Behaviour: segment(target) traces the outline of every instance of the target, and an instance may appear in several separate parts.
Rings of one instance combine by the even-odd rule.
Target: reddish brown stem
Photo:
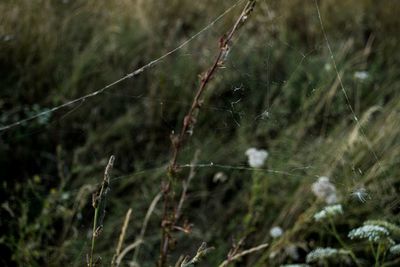
[[[173,154],[170,166],[170,172],[174,173],[178,170],[177,161],[179,152],[182,146],[187,132],[190,127],[192,127],[195,121],[194,112],[201,107],[201,103],[200,99],[204,92],[209,82],[218,69],[219,66],[222,66],[225,61],[225,58],[229,51],[232,38],[235,33],[239,28],[245,22],[252,11],[256,2],[255,0],[249,0],[246,4],[241,14],[228,34],[220,39],[219,46],[219,52],[213,64],[205,73],[201,78],[201,82],[199,87],[196,93],[190,108],[188,112],[184,118],[182,128],[178,136],[172,136]]]
[[[231,41],[235,33],[246,20],[252,11],[257,0],[248,0],[243,10],[230,31],[223,37],[219,40],[219,51],[212,65],[201,78],[199,87],[197,90],[190,108],[183,120],[182,128],[179,135],[172,135],[171,139],[173,147],[173,153],[171,162],[169,168],[169,179],[166,185],[163,186],[164,198],[164,205],[162,225],[162,238],[160,248],[160,255],[158,263],[158,267],[163,267],[167,266],[167,258],[170,248],[170,243],[172,238],[171,234],[173,230],[179,229],[176,224],[181,214],[182,202],[182,198],[177,208],[173,207],[173,192],[171,192],[171,179],[174,179],[175,175],[178,170],[177,162],[179,153],[185,140],[185,137],[188,131],[194,124],[196,119],[194,114],[201,106],[201,98],[214,74],[216,73],[219,67],[223,65],[230,49]],[[186,198],[186,192],[187,188],[183,188],[183,193],[182,197]]]

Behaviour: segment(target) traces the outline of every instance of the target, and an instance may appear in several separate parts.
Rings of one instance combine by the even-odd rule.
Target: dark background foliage
[[[335,241],[310,220],[310,213],[320,206],[310,190],[310,185],[321,175],[330,176],[339,190],[346,214],[338,226],[343,235],[366,219],[381,218],[398,223],[399,204],[400,78],[399,27],[400,4],[396,1],[349,1],[318,1],[323,21],[348,98],[343,94],[320,25],[314,1],[259,1],[254,14],[236,38],[224,68],[215,76],[206,92],[203,106],[194,130],[179,159],[180,164],[189,164],[195,151],[200,150],[199,164],[215,163],[214,167],[199,168],[191,186],[184,210],[184,218],[194,225],[191,235],[177,234],[177,247],[170,259],[175,262],[180,254],[192,254],[203,240],[217,248],[206,259],[207,266],[215,266],[225,258],[232,242],[247,233],[246,246],[270,241],[269,229],[276,224],[284,228],[288,234],[265,251],[246,258],[237,266],[274,265],[293,261],[283,250],[292,244],[299,248],[301,262],[307,252],[316,246],[336,246]],[[179,130],[199,82],[198,75],[209,66],[218,50],[218,39],[230,28],[241,9],[237,7],[183,48],[133,79],[129,79],[94,97],[30,121],[9,130],[0,132],[1,236],[2,264],[8,266],[83,266],[88,248],[92,218],[91,195],[100,180],[109,156],[114,153],[116,158],[103,233],[98,242],[97,251],[106,267],[114,251],[125,212],[132,207],[133,215],[125,243],[133,242],[138,235],[148,207],[159,189],[171,156],[170,133]],[[171,50],[201,29],[234,3],[230,1],[159,1],[153,0],[97,1],[91,0],[59,1],[53,0],[7,1],[0,2],[0,125],[10,124],[99,89]],[[139,256],[141,266],[153,266],[158,257],[161,205],[154,210]],[[259,172],[246,168],[245,150],[250,147],[264,148],[270,152],[264,170]],[[249,204],[255,197],[261,207],[251,226],[245,225]],[[360,187],[366,188],[372,198],[366,203],[359,203],[350,193]],[[361,246],[357,254],[369,260],[368,250]],[[213,179],[218,171],[228,178],[223,182]],[[356,79],[355,72],[366,71],[367,79]],[[185,176],[189,170],[184,168],[181,175]]]

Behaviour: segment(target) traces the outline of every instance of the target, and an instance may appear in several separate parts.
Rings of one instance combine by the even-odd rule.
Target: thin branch
[[[258,251],[263,249],[267,247],[268,247],[269,244],[265,243],[255,247],[251,248],[247,250],[245,250],[230,257],[220,264],[219,267],[223,267],[228,266],[228,264],[241,258],[246,255],[251,254]]]

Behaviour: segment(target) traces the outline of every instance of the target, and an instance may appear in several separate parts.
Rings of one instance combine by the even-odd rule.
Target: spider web
[[[216,75],[215,83],[206,91],[205,102],[199,114],[198,122],[185,144],[179,166],[184,170],[195,167],[200,170],[204,169],[212,173],[220,171],[241,171],[247,173],[259,172],[272,177],[287,177],[298,180],[307,179],[311,182],[325,174],[315,167],[313,162],[306,162],[303,166],[298,163],[302,161],[286,162],[277,166],[271,165],[261,168],[250,167],[246,162],[244,152],[234,146],[225,146],[221,143],[221,148],[209,148],[218,145],[217,140],[228,140],[233,133],[240,132],[243,128],[248,130],[260,127],[281,129],[281,121],[286,120],[287,113],[281,113],[280,108],[286,104],[280,102],[292,82],[300,74],[309,74],[304,64],[310,64],[309,57],[321,52],[324,47],[328,49],[335,76],[338,81],[348,109],[363,138],[368,141],[367,134],[352,105],[350,96],[345,86],[325,29],[317,1],[315,1],[316,12],[325,41],[307,50],[296,48],[285,40],[274,40],[296,56],[291,72],[279,78],[271,75],[272,52],[267,52],[263,59],[267,78],[262,80],[250,71],[244,71],[242,62],[244,53],[253,54],[263,48],[268,51],[276,45],[268,42],[268,36],[259,38],[256,44],[247,51],[242,51],[240,45],[244,41],[238,37],[226,64]],[[83,107],[91,108],[91,98],[99,98],[96,104],[100,106],[124,100],[129,105],[136,105],[144,107],[149,104],[157,107],[158,114],[153,116],[160,122],[165,139],[158,144],[164,143],[164,149],[170,146],[168,136],[171,132],[179,132],[180,123],[173,124],[176,113],[167,112],[170,105],[179,106],[185,112],[190,106],[196,84],[188,84],[181,98],[148,95],[146,91],[134,94],[129,90],[114,87],[145,72],[152,80],[161,72],[168,76],[168,65],[174,60],[198,62],[199,52],[189,45],[207,31],[213,31],[214,25],[245,1],[239,0],[205,27],[172,50],[132,72],[98,90],[25,118],[0,127],[0,134],[8,133],[18,127],[22,127],[41,117],[51,115],[50,121],[43,128],[26,132],[18,138],[28,138],[40,134],[44,134],[72,115],[84,116]],[[128,174],[119,174],[111,179],[111,188],[145,176],[155,172],[164,173],[170,161],[170,155],[166,153],[158,158],[155,165],[150,159],[144,166],[132,166],[133,171]],[[263,104],[253,108],[247,108],[252,105],[250,96],[256,90],[263,90],[265,98]],[[348,165],[354,175],[350,183],[357,187],[359,179],[362,175],[362,170],[349,161]],[[207,158],[201,158],[195,165],[188,162],[196,149],[207,151]],[[287,161],[287,151],[281,152],[276,145],[273,149],[267,149],[271,156]],[[383,169],[378,156],[371,144],[367,141],[368,149],[379,167]],[[237,154],[231,159],[221,160],[221,153],[215,152],[215,156],[209,153],[212,149],[224,151],[222,155]],[[146,161],[146,152],[135,151],[135,158],[141,162]],[[209,55],[202,55],[202,61],[211,62],[215,51],[210,49]],[[102,161],[98,154],[91,154],[91,164]],[[81,128],[76,134],[83,137],[90,131]],[[109,125],[97,126],[97,131],[106,132]],[[100,144],[106,154],[113,151],[107,149],[108,144]],[[196,136],[205,136],[206,132],[211,141],[201,139]],[[253,141],[249,146],[258,146],[262,141]],[[12,140],[14,136],[6,136],[2,142]],[[211,116],[215,125],[206,124]],[[146,121],[136,122],[136,124],[146,126]],[[78,188],[69,191],[73,194],[79,192]],[[83,245],[82,254],[86,253],[86,245]],[[95,177],[92,182],[93,186],[98,184]],[[217,36],[221,33],[215,31],[210,33]],[[52,116],[57,112],[62,114],[58,117]],[[349,184],[335,183],[339,187]],[[345,188],[345,190],[352,192],[354,188]],[[69,107],[70,111],[59,112]],[[392,204],[398,206],[398,200]],[[309,92],[307,97],[313,94]],[[182,113],[178,113],[181,118]],[[201,128],[206,125],[206,129]]]

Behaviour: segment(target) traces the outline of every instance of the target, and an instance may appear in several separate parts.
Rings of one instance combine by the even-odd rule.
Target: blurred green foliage
[[[204,103],[194,130],[179,159],[182,164],[189,163],[196,149],[201,149],[199,163],[212,162],[225,165],[198,169],[184,209],[184,218],[194,225],[191,235],[178,234],[176,248],[171,256],[171,262],[196,250],[203,240],[217,248],[206,257],[204,266],[215,266],[225,259],[234,239],[240,239],[247,233],[246,246],[267,242],[272,244],[265,252],[247,256],[237,266],[278,266],[283,263],[304,262],[305,253],[318,246],[335,246],[338,242],[326,236],[326,232],[312,222],[312,213],[323,204],[316,201],[309,187],[320,175],[330,175],[339,191],[346,214],[337,227],[344,239],[348,231],[368,219],[385,219],[399,224],[400,92],[400,55],[398,51],[400,22],[400,3],[396,1],[348,0],[318,1],[323,21],[348,98],[343,93],[321,30],[314,1],[259,1],[252,17],[235,40],[225,68],[220,70],[206,91]],[[138,235],[148,207],[159,189],[171,156],[169,134],[179,130],[198,83],[198,75],[210,65],[218,48],[218,40],[231,26],[240,11],[239,6],[188,45],[139,76],[121,83],[93,98],[0,133],[1,219],[0,248],[10,256],[0,259],[3,266],[83,266],[88,251],[92,218],[91,195],[100,180],[109,155],[115,154],[116,160],[103,233],[96,250],[107,267],[114,252],[124,215],[128,208],[133,208],[133,218],[128,229],[125,244],[133,242]],[[133,0],[114,1],[76,0],[3,0],[0,4],[0,125],[6,125],[99,89],[169,51],[200,30],[235,2],[231,1]],[[142,266],[153,266],[157,259],[160,236],[161,204],[152,216],[138,260]],[[270,154],[264,170],[258,172],[239,167],[246,164],[245,152],[248,147],[264,147]],[[359,187],[364,187],[372,198],[361,204],[351,193]],[[257,214],[250,225],[243,223],[253,200],[257,200]],[[286,231],[281,239],[272,241],[268,230],[277,224]],[[367,262],[372,258],[365,246],[355,247],[355,254]],[[287,247],[297,248],[299,259],[290,258]],[[214,175],[222,171],[228,180],[215,183]],[[358,79],[354,74],[366,70],[367,79]],[[128,254],[124,267],[134,257]],[[181,174],[183,178],[189,172],[186,167]],[[348,105],[357,115],[357,123]]]

